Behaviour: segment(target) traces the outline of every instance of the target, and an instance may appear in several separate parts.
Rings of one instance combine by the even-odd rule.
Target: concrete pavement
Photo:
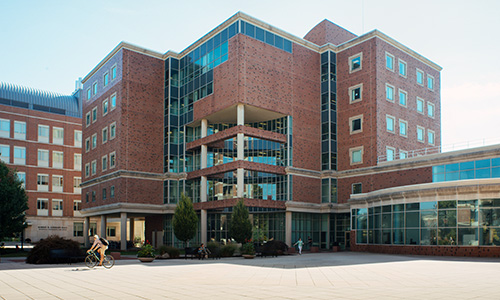
[[[156,260],[152,263],[141,263],[136,260],[118,260],[113,268],[109,270],[99,267],[91,270],[85,267],[83,263],[70,265],[31,265],[19,262],[19,258],[2,258],[0,265],[0,299],[193,299],[295,299],[500,299],[500,258],[462,258],[409,256],[344,252],[286,256],[275,258],[257,258],[250,260],[239,258],[224,258],[220,260]]]

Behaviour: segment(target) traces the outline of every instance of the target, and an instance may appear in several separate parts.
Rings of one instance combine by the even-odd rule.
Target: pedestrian
[[[300,237],[299,239],[294,245],[294,246],[297,245],[299,250],[299,255],[301,255],[302,249],[304,243]]]

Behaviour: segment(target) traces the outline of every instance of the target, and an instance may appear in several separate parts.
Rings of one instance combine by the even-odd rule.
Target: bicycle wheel
[[[113,256],[109,255],[106,255],[103,260],[103,266],[108,269],[114,266],[115,261]]]
[[[87,267],[92,268],[94,268],[98,263],[98,261],[94,255],[90,254],[85,258],[85,263]]]

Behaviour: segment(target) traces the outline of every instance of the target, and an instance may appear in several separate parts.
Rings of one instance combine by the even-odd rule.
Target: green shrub
[[[27,263],[34,264],[48,264],[60,262],[60,260],[56,257],[52,258],[50,254],[51,250],[60,249],[66,250],[76,257],[79,256],[84,257],[84,251],[80,248],[80,244],[76,241],[67,239],[54,235],[40,241],[36,243],[32,250],[30,252],[26,260]]]
[[[167,247],[166,245],[162,245],[157,249],[160,255],[164,255],[163,254],[167,253]]]
[[[255,255],[255,249],[253,243],[249,242],[242,245],[241,250],[241,254],[251,255]]]
[[[229,244],[221,247],[221,256],[224,257],[232,257],[237,247],[235,244]]]
[[[220,243],[216,242],[208,242],[207,245],[207,247],[211,253],[216,254],[214,253],[219,253],[220,249],[221,248]]]
[[[180,254],[180,250],[177,248],[169,246],[166,246],[166,250],[165,252],[169,254],[170,258],[179,258]]]
[[[153,249],[152,245],[148,244],[144,244],[138,252],[137,255],[137,257],[155,257],[154,249]]]

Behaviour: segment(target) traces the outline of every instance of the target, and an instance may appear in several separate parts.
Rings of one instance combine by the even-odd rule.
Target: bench
[[[84,260],[85,256],[81,254],[79,250],[73,249],[51,249],[49,253],[50,258],[51,262],[56,263],[66,263],[70,264],[73,262],[79,262]]]
[[[191,258],[191,259],[199,257],[198,256],[198,247],[186,247],[185,250],[185,258],[186,260],[189,255]]]

